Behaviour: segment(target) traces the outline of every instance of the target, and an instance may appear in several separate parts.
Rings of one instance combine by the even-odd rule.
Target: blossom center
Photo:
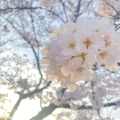
[[[82,70],[85,69],[81,67],[76,70],[80,72],[80,73],[84,71]]]
[[[108,55],[109,54],[105,51],[101,53],[100,52],[100,56],[103,58],[101,59],[105,59]]]
[[[72,32],[75,33],[77,32],[77,29],[72,29]]]
[[[106,41],[105,44],[106,47],[108,47],[113,43],[110,41]]]
[[[81,53],[80,56],[84,61],[85,59],[86,53]]]
[[[70,42],[69,45],[70,48],[74,49],[76,45],[74,44],[76,43]]]
[[[84,41],[85,46],[86,44],[87,50],[88,48],[92,43],[90,40],[91,39],[86,39],[86,41]]]

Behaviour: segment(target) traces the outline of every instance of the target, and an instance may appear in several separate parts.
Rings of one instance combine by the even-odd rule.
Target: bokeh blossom
[[[120,9],[120,0],[99,0],[98,3],[98,11],[101,15],[105,16],[110,15],[115,15],[116,11],[119,11]]]

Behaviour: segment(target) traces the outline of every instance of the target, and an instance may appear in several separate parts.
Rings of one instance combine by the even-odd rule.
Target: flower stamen
[[[82,70],[85,69],[81,67],[76,70],[80,72],[80,73],[84,71]]]
[[[80,56],[83,60],[84,62],[86,54],[87,53],[81,53]]]
[[[76,43],[70,42],[69,45],[70,48],[74,49],[76,45],[74,44]]]
[[[84,41],[85,46],[86,44],[87,50],[88,48],[92,43],[90,40],[91,39],[86,39],[86,41]]]
[[[108,47],[113,44],[112,43],[111,41],[106,41],[105,44],[106,47]]]
[[[75,33],[77,32],[77,29],[72,29],[72,32]]]
[[[105,51],[101,53],[100,52],[100,56],[103,58],[101,59],[105,59],[108,55],[109,54]]]

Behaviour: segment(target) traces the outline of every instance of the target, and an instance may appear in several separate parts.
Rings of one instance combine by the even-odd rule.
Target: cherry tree
[[[11,109],[7,111],[8,120],[11,120],[20,105],[21,101],[27,98],[33,99],[37,96],[40,100],[41,111],[30,120],[42,120],[57,109],[71,110],[62,112],[59,115],[55,114],[56,119],[60,120],[65,118],[76,120],[92,120],[113,119],[112,116],[104,116],[103,111],[105,109],[112,106],[112,110],[118,109],[120,101],[119,96],[120,79],[119,66],[119,49],[120,41],[119,43],[120,15],[119,0],[48,0],[1,0],[0,3],[1,4],[0,8],[1,40],[7,46],[4,50],[4,44],[1,44],[1,53],[4,51],[4,55],[1,60],[1,85],[7,86],[7,89],[11,90],[19,96],[17,101]],[[1,100],[7,99],[6,96],[2,95]],[[30,72],[25,76],[21,73]],[[34,69],[37,77],[33,76]],[[73,116],[70,116],[72,112]]]

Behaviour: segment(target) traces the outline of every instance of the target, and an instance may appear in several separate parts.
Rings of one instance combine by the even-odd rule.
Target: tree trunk
[[[18,108],[22,100],[22,97],[20,95],[19,98],[13,108],[9,115],[8,119],[6,120],[12,120],[14,114]]]

